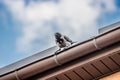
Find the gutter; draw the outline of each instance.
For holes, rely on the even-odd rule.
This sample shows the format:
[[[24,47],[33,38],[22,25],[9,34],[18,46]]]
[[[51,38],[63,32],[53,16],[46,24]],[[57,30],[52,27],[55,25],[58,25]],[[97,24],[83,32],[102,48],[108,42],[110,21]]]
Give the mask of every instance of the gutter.
[[[113,30],[101,35],[91,39],[81,44],[79,44],[75,46],[72,47],[72,48],[65,51],[61,52],[60,53],[47,58],[37,62],[30,65],[14,71],[0,77],[0,80],[23,80],[35,75],[39,73],[39,74],[50,69],[54,68],[58,66],[62,66],[64,64],[73,60],[81,57],[90,53],[101,49],[111,45],[115,43],[120,42],[120,27],[118,28]]]

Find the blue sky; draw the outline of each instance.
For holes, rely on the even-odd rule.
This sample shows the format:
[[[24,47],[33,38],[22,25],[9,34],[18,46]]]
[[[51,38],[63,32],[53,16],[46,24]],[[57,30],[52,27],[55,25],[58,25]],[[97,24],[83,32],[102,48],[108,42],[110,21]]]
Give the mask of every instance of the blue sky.
[[[17,61],[34,54],[37,52],[44,50],[50,47],[55,45],[54,38],[54,36],[53,36],[55,32],[60,32],[67,35],[72,39],[75,41],[79,41],[77,42],[83,41],[93,36],[99,35],[98,34],[98,29],[113,23],[120,21],[120,1],[118,0],[1,0],[0,3],[0,54],[0,67],[2,67]]]

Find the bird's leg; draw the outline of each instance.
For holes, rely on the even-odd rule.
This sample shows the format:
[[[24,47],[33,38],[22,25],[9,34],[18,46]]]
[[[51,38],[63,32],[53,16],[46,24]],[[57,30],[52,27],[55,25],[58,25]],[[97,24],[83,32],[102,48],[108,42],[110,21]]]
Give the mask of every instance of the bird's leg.
[[[60,48],[54,53],[57,53],[61,51],[61,48]]]

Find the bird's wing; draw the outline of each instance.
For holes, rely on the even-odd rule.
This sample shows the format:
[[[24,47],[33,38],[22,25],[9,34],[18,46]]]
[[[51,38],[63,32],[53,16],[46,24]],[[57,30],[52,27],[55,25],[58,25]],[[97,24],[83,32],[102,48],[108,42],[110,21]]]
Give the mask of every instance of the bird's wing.
[[[71,39],[66,36],[64,36],[65,40],[72,43],[73,41]]]

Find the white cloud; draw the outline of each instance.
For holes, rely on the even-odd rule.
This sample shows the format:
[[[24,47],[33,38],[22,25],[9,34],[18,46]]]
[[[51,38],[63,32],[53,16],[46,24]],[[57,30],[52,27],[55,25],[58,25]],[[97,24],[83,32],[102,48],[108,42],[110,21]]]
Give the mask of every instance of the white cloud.
[[[104,12],[110,12],[116,10],[116,7],[113,0],[105,1],[107,0],[70,0],[59,0],[58,4],[51,0],[52,1],[39,2],[41,1],[36,2],[31,0],[31,1],[26,7],[24,0],[5,0],[5,4],[6,4],[13,15],[15,20],[16,20],[23,23],[23,26],[21,27],[22,33],[21,31],[21,36],[19,36],[16,43],[17,45],[17,49],[22,52],[29,51],[31,51],[36,48],[37,48],[38,51],[40,47],[44,49],[51,46],[55,44],[53,36],[53,33],[56,32],[54,28],[59,29],[56,31],[59,31],[63,33],[64,34],[68,35],[73,39],[76,41],[84,40],[85,39],[91,36],[93,36],[97,34],[97,29],[96,24],[97,26],[97,20],[103,13]],[[58,25],[53,27],[54,26],[50,23],[53,21]]]

